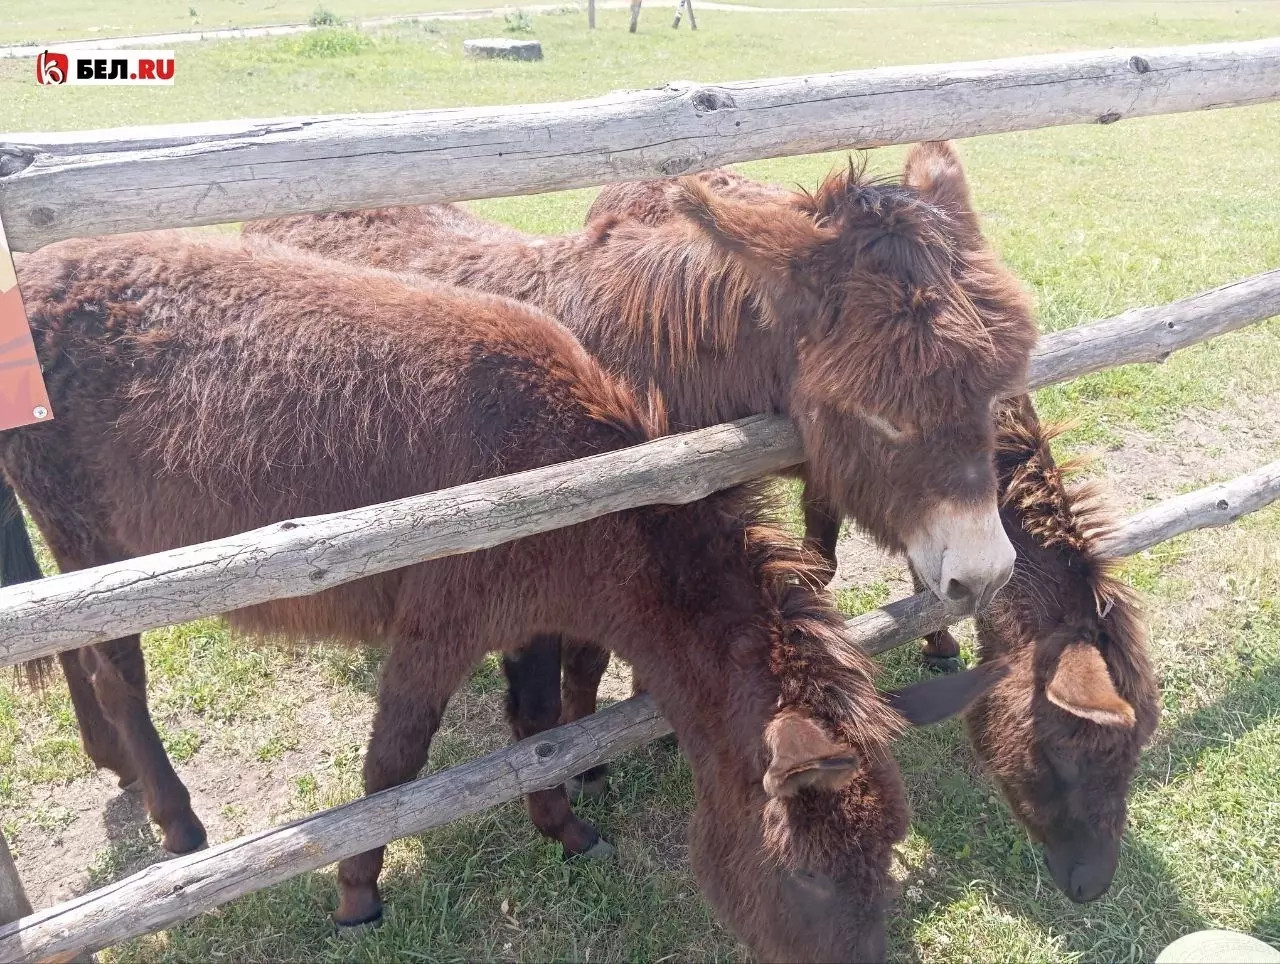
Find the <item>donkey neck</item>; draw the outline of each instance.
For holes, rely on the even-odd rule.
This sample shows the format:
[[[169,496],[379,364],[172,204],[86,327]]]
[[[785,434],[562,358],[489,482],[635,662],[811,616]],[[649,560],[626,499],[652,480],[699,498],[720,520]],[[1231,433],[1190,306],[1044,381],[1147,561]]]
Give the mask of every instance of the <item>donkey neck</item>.
[[[774,315],[764,292],[731,273],[727,255],[715,262],[700,243],[670,225],[655,228],[629,222],[593,243],[546,249],[547,310],[572,330],[588,351],[642,389],[653,383],[662,393],[672,429],[686,430],[766,412],[787,414],[799,349],[795,318]]]
[[[764,776],[764,728],[778,699],[778,685],[770,670],[768,633],[760,626],[728,625],[720,618],[691,619],[645,640],[636,639],[629,659],[640,673],[649,692],[676,733],[700,784],[707,780],[758,785]]]

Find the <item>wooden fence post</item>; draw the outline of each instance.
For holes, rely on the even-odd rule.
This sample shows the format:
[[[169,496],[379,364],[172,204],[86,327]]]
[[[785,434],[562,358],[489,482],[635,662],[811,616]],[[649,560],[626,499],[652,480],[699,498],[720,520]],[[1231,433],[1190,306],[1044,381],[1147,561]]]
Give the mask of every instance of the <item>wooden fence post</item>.
[[[33,910],[26,896],[4,834],[0,831],[0,926],[32,914]]]
[[[687,11],[691,30],[696,30],[697,26],[692,4],[692,0],[678,0],[677,7],[672,26],[673,30],[679,27],[683,13]]]
[[[596,26],[596,7],[595,0],[588,0],[588,28],[594,30]]]
[[[641,0],[631,0],[630,13],[631,13],[629,31],[631,33],[636,33],[637,29],[638,18],[640,13]]]

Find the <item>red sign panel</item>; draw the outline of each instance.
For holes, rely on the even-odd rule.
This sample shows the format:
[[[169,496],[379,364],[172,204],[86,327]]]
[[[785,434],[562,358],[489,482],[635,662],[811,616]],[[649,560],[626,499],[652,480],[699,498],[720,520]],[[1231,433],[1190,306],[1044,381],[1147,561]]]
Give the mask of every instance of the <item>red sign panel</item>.
[[[17,281],[16,273],[3,228],[0,223],[0,431],[53,418],[51,408]]]

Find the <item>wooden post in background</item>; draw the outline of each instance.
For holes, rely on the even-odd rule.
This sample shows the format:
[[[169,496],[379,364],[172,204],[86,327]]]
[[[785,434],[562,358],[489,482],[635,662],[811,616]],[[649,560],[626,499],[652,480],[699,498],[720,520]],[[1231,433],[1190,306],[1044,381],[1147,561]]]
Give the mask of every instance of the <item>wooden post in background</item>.
[[[33,911],[24,891],[4,835],[0,831],[0,925],[8,924],[22,917],[31,915]]]
[[[595,0],[588,0],[588,28],[594,30],[596,26],[596,7]]]
[[[691,30],[696,30],[697,26],[692,4],[692,0],[678,0],[676,13],[673,21],[672,28],[676,29],[679,27],[683,13],[687,11]]]
[[[640,12],[641,0],[631,0],[630,12],[631,12],[629,32],[636,33],[638,19]]]

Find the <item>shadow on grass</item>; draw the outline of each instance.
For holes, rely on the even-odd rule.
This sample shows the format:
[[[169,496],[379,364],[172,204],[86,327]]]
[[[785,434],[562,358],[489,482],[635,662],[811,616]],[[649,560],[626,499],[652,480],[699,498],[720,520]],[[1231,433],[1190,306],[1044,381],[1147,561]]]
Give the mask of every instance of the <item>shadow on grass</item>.
[[[1242,667],[1251,675],[1236,680],[1218,699],[1183,719],[1173,721],[1167,713],[1152,744],[1144,753],[1144,762],[1135,781],[1137,788],[1148,788],[1166,785],[1195,769],[1205,754],[1238,741],[1258,725],[1280,714],[1280,660]]]
[[[108,845],[95,856],[93,864],[88,868],[87,880],[77,891],[77,896],[126,877],[149,865],[164,859],[165,855],[150,823],[140,794],[121,791],[108,802],[103,812],[103,823]]]
[[[999,955],[1029,960],[1149,960],[1173,938],[1205,926],[1203,917],[1179,895],[1163,856],[1146,842],[1127,835],[1118,872],[1110,890],[1093,904],[1076,905],[1057,889],[1042,861],[1041,851],[1014,822],[991,784],[978,774],[960,726],[951,725],[945,733],[920,733],[937,744],[923,750],[916,745],[903,755],[904,773],[913,796],[915,834],[928,845],[928,855],[914,860],[892,930],[892,959],[916,961],[926,949],[940,951],[951,942],[981,957],[983,947],[1000,948]]]
[[[1251,933],[1259,939],[1280,949],[1280,895],[1276,896],[1260,916],[1255,919]]]

